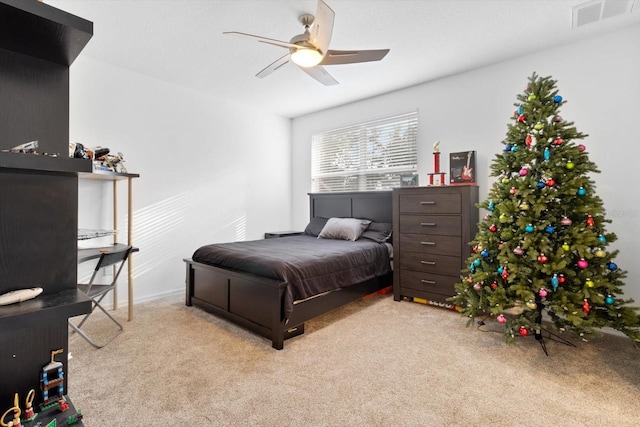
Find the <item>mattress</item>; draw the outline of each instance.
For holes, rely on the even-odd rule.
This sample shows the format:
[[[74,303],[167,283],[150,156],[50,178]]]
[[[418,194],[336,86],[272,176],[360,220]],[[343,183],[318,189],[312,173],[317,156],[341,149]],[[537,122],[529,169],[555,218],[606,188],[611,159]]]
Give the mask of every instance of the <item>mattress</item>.
[[[356,241],[325,239],[307,235],[299,235],[270,239],[205,245],[195,251],[192,258],[196,262],[236,271],[243,272],[287,282],[288,308],[292,307],[292,302],[309,298],[322,293],[362,282],[387,273],[391,271],[388,245],[361,238]]]

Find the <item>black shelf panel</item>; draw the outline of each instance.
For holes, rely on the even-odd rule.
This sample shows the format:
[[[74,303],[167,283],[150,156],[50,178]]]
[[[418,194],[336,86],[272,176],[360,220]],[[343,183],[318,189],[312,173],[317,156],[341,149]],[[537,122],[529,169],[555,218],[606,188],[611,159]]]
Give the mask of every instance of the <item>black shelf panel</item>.
[[[70,66],[80,53],[93,35],[93,23],[89,21],[35,0],[0,0],[0,48],[63,65]]]
[[[66,157],[57,157],[41,155],[20,153],[0,152],[0,168],[36,171],[61,172],[75,173],[86,172],[91,172],[92,168],[91,160],[87,159],[77,159]]]
[[[43,293],[33,299],[0,307],[0,330],[4,331],[22,329],[29,327],[37,327],[55,319],[66,319],[91,312],[91,300],[76,289],[70,289],[53,293]]]

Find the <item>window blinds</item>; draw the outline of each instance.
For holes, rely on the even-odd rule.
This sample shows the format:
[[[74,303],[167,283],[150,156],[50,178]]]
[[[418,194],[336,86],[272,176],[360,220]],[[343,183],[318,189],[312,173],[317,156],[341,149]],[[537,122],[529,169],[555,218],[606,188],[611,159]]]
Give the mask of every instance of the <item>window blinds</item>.
[[[360,191],[389,189],[400,185],[400,174],[417,172],[417,110],[407,113],[312,135],[312,192]]]

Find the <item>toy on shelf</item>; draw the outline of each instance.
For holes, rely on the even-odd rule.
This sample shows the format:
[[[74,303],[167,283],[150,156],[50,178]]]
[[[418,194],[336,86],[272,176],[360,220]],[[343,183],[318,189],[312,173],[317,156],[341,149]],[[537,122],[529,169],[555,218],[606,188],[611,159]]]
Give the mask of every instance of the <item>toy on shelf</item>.
[[[20,419],[21,411],[19,406],[19,402],[18,393],[15,393],[14,406],[6,410],[0,418],[0,426],[5,427],[21,427],[22,425]],[[13,420],[5,424],[4,419],[13,411]]]
[[[433,145],[433,154],[434,172],[428,173],[429,177],[429,186],[440,185],[445,185],[445,172],[440,172],[440,141],[436,141]]]
[[[22,421],[26,423],[26,422],[33,421],[37,416],[32,406],[35,395],[35,390],[31,389],[28,393],[25,400],[25,409]]]
[[[55,355],[63,352],[63,349],[59,349],[51,352],[51,361],[42,368],[42,374],[41,385],[43,401],[41,405],[42,409],[53,406],[52,404],[58,404],[59,400],[64,400],[64,378],[63,363],[55,361]]]

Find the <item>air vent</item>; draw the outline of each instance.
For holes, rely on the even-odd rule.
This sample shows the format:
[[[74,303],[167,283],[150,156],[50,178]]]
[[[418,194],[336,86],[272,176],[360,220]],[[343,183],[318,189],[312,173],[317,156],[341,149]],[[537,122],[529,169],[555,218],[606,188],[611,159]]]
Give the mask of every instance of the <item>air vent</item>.
[[[572,11],[573,13],[573,28],[593,23],[611,17],[630,13],[633,7],[634,0],[594,0],[575,6]]]

